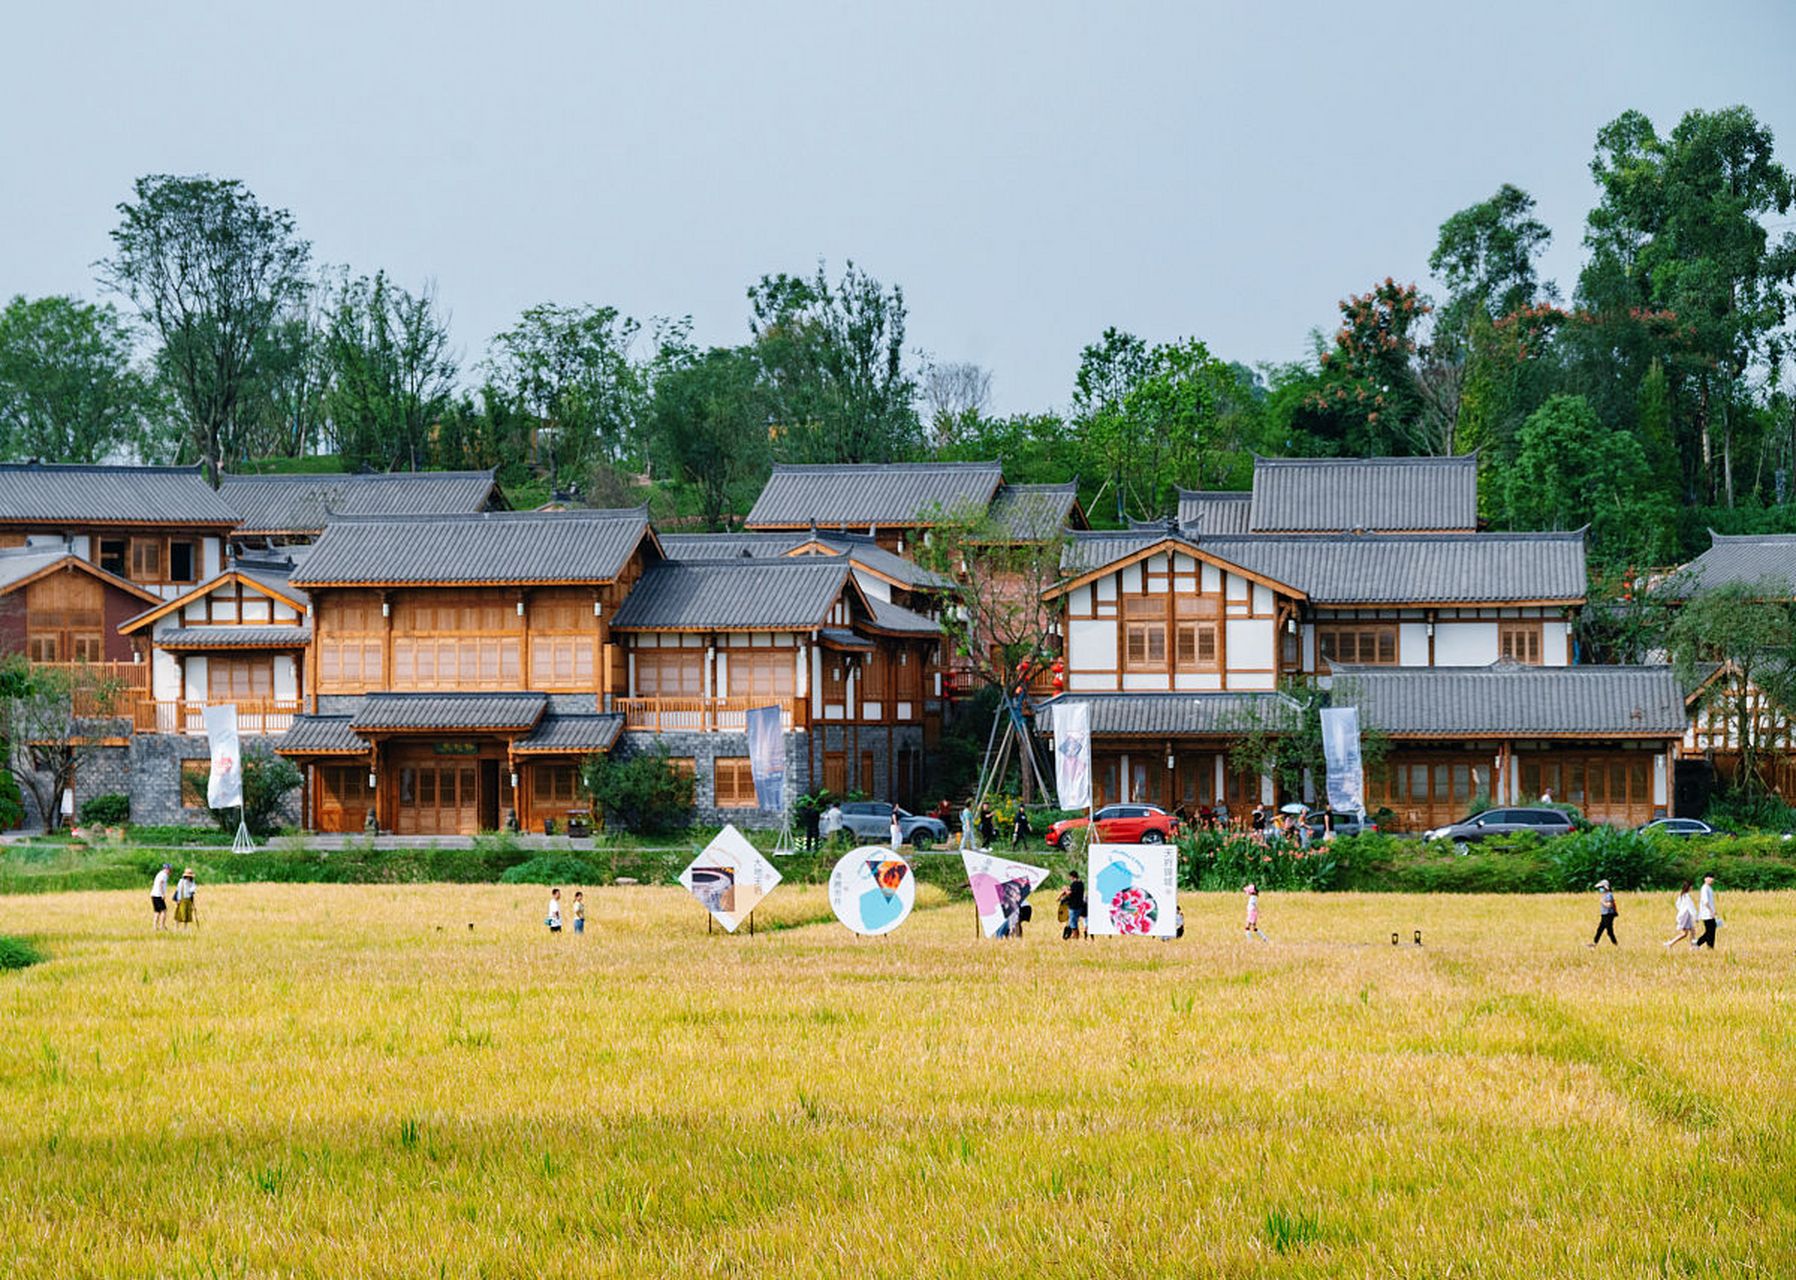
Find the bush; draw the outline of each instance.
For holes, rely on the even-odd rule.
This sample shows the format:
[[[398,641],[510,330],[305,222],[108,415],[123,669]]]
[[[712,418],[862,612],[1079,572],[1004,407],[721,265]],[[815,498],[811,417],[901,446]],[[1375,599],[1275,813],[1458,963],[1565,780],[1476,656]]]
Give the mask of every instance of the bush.
[[[568,854],[549,854],[536,857],[511,867],[500,876],[500,882],[507,884],[573,885],[595,884],[601,882],[601,874],[590,860]]]
[[[1550,857],[1557,874],[1559,888],[1573,892],[1590,889],[1598,880],[1607,880],[1615,890],[1631,890],[1668,884],[1672,877],[1674,859],[1663,838],[1606,826],[1597,826],[1552,841]]]
[[[1338,869],[1334,842],[1317,842],[1306,848],[1297,843],[1276,839],[1260,842],[1247,837],[1207,831],[1182,837],[1179,843],[1181,858],[1187,865],[1186,886],[1201,890],[1233,891],[1251,882],[1260,888],[1280,890],[1329,889]]]
[[[22,969],[43,961],[47,958],[35,945],[24,939],[0,934],[0,971]]]
[[[83,826],[122,826],[128,823],[130,815],[130,801],[127,795],[115,793],[93,796],[82,804],[79,811],[79,820]]]
[[[694,779],[672,768],[664,747],[654,753],[636,755],[620,759],[605,755],[590,757],[583,769],[584,783],[608,826],[632,832],[657,834],[681,830],[692,823]]]
[[[0,772],[0,829],[9,830],[17,828],[23,825],[25,817],[23,798],[17,780],[10,771]],[[0,751],[4,750],[3,744],[0,744]]]
[[[1749,796],[1735,793],[1714,798],[1705,812],[1704,820],[1716,828],[1744,833],[1753,831],[1796,832],[1796,810],[1774,795]]]
[[[264,836],[277,832],[283,824],[285,798],[302,783],[302,776],[297,767],[283,757],[276,755],[265,742],[256,741],[242,752],[243,796],[242,819],[253,835]],[[238,823],[238,813],[233,809],[207,809],[220,830],[235,833]],[[204,804],[206,797],[203,782],[183,776],[183,785],[191,796]]]

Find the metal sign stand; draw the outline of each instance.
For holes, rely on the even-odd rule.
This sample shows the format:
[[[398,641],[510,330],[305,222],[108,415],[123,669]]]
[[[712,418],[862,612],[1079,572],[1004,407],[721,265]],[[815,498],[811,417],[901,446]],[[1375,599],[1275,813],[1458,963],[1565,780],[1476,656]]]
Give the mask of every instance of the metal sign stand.
[[[238,854],[252,852],[256,846],[247,828],[243,806],[240,802],[240,822],[232,846],[232,852]]]

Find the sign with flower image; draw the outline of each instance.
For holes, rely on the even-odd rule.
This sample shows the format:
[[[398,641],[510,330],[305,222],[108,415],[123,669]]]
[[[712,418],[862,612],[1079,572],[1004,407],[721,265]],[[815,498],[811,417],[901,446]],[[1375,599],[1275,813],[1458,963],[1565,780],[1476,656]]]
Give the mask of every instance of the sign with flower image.
[[[1088,849],[1089,932],[1094,935],[1172,937],[1177,935],[1177,848],[1172,845],[1091,844]]]

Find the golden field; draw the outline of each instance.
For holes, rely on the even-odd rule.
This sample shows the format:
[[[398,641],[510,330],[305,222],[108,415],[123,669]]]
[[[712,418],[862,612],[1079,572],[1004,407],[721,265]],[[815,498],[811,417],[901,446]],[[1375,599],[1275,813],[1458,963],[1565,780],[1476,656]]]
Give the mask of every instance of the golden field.
[[[756,937],[707,935],[701,910],[677,888],[588,891],[589,933],[549,938],[541,924],[547,894],[530,887],[202,887],[199,933],[151,937],[146,892],[0,899],[0,931],[33,937],[51,960],[0,978],[0,1276],[1006,1276],[1796,1276],[1796,894],[1725,895],[1720,954],[1666,956],[1669,897],[1622,895],[1621,950],[1589,951],[1590,899],[1266,895],[1267,946],[1240,940],[1238,897],[1186,895],[1187,938],[1063,943],[1050,919],[1013,944],[976,939],[972,908],[926,888],[914,917],[887,939],[858,940],[831,922],[821,888],[781,888],[761,916],[793,926]]]

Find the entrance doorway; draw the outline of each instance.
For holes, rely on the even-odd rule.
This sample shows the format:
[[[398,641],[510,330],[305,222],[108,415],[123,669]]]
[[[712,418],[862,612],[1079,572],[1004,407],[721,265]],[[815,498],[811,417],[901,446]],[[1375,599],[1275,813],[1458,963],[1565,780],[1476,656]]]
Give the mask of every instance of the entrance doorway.
[[[483,759],[479,764],[478,824],[481,831],[496,831],[499,827],[500,762],[496,759]]]
[[[478,829],[480,814],[480,761],[467,759],[447,760],[429,757],[414,757],[402,760],[399,768],[395,831],[402,835],[445,835],[474,834]]]

